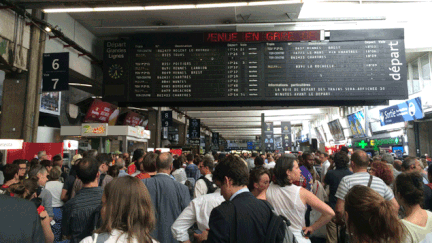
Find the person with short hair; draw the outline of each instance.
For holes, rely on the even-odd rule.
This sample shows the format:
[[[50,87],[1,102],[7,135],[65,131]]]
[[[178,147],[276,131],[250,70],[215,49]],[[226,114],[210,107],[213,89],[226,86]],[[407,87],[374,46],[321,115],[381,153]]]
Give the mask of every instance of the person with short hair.
[[[150,152],[144,156],[143,160],[142,160],[138,162],[138,166],[140,173],[135,176],[136,177],[139,179],[145,179],[150,178],[150,177],[155,175],[156,173],[156,160],[158,156],[156,153]]]
[[[409,173],[412,172],[418,172],[422,175],[423,179],[424,180],[422,180],[425,185],[429,183],[426,177],[428,176],[426,175],[425,177],[423,167],[422,169],[420,160],[414,157],[406,157],[403,162],[402,165],[402,171],[405,172]]]
[[[365,152],[361,150],[356,150],[351,157],[351,165],[354,174],[343,177],[338,187],[337,191],[335,195],[337,199],[335,210],[337,215],[337,219],[342,220],[344,211],[344,199],[346,195],[351,188],[356,185],[361,185],[368,186],[377,192],[388,201],[392,204],[396,215],[399,209],[399,205],[395,198],[393,193],[391,189],[385,184],[383,180],[377,177],[371,175],[367,172],[367,168],[369,164],[369,160],[368,156]]]
[[[49,173],[53,166],[53,162],[50,160],[41,160],[40,163],[40,165],[44,166],[46,169],[48,173]]]
[[[361,185],[354,185],[348,192],[344,198],[345,204],[344,203],[345,219],[350,238],[348,242],[353,243],[376,242],[397,243],[404,242],[407,236],[404,225],[402,224],[394,210],[394,206],[390,201],[386,200],[372,188]]]
[[[92,220],[92,216],[98,208],[102,201],[103,189],[99,185],[99,180],[100,174],[98,161],[91,157],[87,157],[82,159],[77,168],[77,177],[83,182],[83,188],[77,192],[76,196],[67,202],[64,207],[62,226],[62,234],[70,239],[70,243],[77,243],[87,236],[87,231],[92,230],[93,226],[89,224]]]
[[[172,169],[172,165],[173,161],[172,156],[168,153],[162,153],[157,157],[156,162],[157,174],[150,178],[141,180],[148,188],[155,211],[156,219],[156,226],[152,233],[151,232],[152,237],[161,242],[165,242],[178,243],[173,237],[170,231],[172,225],[177,218],[188,205],[190,201],[189,189],[184,185],[174,180],[169,176]]]
[[[69,167],[68,166],[63,164],[63,157],[59,154],[54,156],[52,162],[53,160],[53,165],[54,167],[57,166],[61,168],[61,173],[62,171],[61,178],[63,179],[63,183],[67,179],[69,171]]]
[[[42,206],[44,206],[50,218],[50,221],[52,221],[54,217],[54,214],[52,204],[52,195],[50,191],[45,189],[46,184],[48,180],[48,172],[46,168],[42,165],[37,165],[30,170],[29,174],[29,178],[36,178],[38,182],[38,184],[40,188],[40,192],[37,196],[42,199]]]
[[[60,180],[61,176],[61,167],[55,166],[50,170],[49,176],[49,180],[45,186],[45,190],[47,190],[51,193],[52,197],[52,206],[54,215],[53,219],[55,223],[52,227],[52,230],[54,234],[55,241],[61,241],[61,228],[63,209],[64,202],[61,200],[61,196],[63,184]]]
[[[199,197],[208,193],[213,193],[217,188],[217,187],[214,183],[212,177],[212,172],[214,168],[214,160],[212,155],[205,155],[203,159],[199,164],[199,169],[202,176],[196,181],[194,191],[194,198],[195,198]]]
[[[200,176],[198,172],[199,172],[198,166],[194,164],[194,155],[191,153],[186,156],[187,160],[187,165],[185,169],[185,171],[187,175],[188,178],[192,178],[196,181],[195,182],[199,179]]]
[[[128,243],[132,242],[141,243],[158,243],[155,239],[151,237],[150,233],[155,227],[156,223],[154,214],[154,210],[149,192],[146,187],[139,179],[129,176],[117,177],[104,188],[101,215],[101,225],[94,233],[94,234],[83,239],[80,243],[89,243],[98,242],[101,238],[103,242],[110,243]]]
[[[400,174],[396,179],[395,185],[397,198],[401,205],[404,207],[406,216],[402,219],[402,223],[408,228],[409,235],[413,238],[406,241],[412,243],[419,242],[425,238],[428,233],[432,232],[432,212],[422,209],[421,205],[424,201],[423,196],[423,186],[422,177],[420,173],[416,172],[406,172]]]
[[[39,161],[46,160],[48,160],[49,159],[47,154],[46,151],[39,151],[37,155]]]
[[[325,203],[318,198],[311,192],[300,186],[293,184],[294,181],[298,181],[300,179],[301,173],[297,160],[295,156],[286,155],[281,157],[276,163],[274,174],[275,180],[270,185],[266,192],[267,200],[273,207],[276,213],[285,217],[290,220],[291,223],[290,228],[299,243],[310,243],[310,240],[302,236],[302,231],[306,234],[310,233],[311,234],[315,231],[328,223],[335,215],[333,210]],[[305,217],[307,209],[307,205],[321,213],[321,217],[314,223],[311,226],[307,227]]]
[[[130,176],[129,175],[126,171],[127,169],[125,163],[125,161],[121,158],[117,158],[115,162],[115,167],[116,165],[119,169],[119,172],[118,177],[126,176]]]
[[[266,200],[266,192],[269,186],[270,182],[271,175],[269,170],[263,167],[258,167],[251,170],[250,173],[248,188],[251,193],[258,199],[262,200]]]
[[[251,155],[251,157],[247,158],[246,161],[248,164],[248,169],[250,170],[254,168],[255,167],[255,163],[254,162],[256,157],[258,157],[258,154],[255,152],[254,151]]]
[[[265,163],[264,164],[264,159],[260,156],[259,156],[255,158],[254,162],[255,168],[259,167],[263,167]]]
[[[120,169],[118,166],[114,165],[112,166],[110,166],[108,170],[107,174],[114,178],[117,178],[119,175],[121,167]]]
[[[393,163],[394,169],[396,169],[398,173],[401,173],[402,171],[402,161],[398,159],[396,160],[394,160],[394,165]]]
[[[240,158],[230,155],[218,163],[213,173],[213,179],[220,189],[222,195],[226,201],[212,210],[209,221],[209,231],[205,231],[201,234],[193,234],[199,241],[206,240],[211,243],[216,242],[230,242],[231,236],[235,237],[236,242],[260,243],[265,242],[265,238],[272,214],[271,207],[265,202],[254,197],[247,188],[249,177],[249,171],[247,166]]]
[[[4,175],[4,179],[5,183],[1,186],[0,193],[1,194],[9,194],[8,190],[7,190],[11,185],[19,182],[19,166],[16,164],[8,164],[4,167],[3,171]]]
[[[321,181],[323,184],[325,176],[327,173],[331,164],[329,161],[329,157],[328,153],[324,152],[320,152],[318,156],[319,159],[322,165]]]

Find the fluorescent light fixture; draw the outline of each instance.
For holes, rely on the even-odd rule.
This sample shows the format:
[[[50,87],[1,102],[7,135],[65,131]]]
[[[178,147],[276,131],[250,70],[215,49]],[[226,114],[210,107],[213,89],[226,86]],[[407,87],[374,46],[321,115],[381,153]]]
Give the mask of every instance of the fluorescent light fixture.
[[[301,1],[290,0],[292,1],[271,1],[255,2],[249,2],[248,5],[251,6],[256,6],[271,5],[275,5],[288,4],[300,2]]]
[[[46,26],[45,29],[46,32],[51,32],[52,31],[50,27]]]
[[[60,9],[44,9],[43,11],[46,13],[58,13],[75,12],[92,12],[93,10],[93,8],[62,8]]]
[[[135,6],[133,7],[102,7],[94,8],[93,10],[97,12],[115,11],[141,11],[146,9],[142,6]]]
[[[149,6],[145,7],[145,10],[165,10],[182,9],[192,9],[196,8],[196,5],[167,5],[165,6]]]
[[[88,87],[92,87],[92,85],[88,84],[74,83],[69,83],[69,85],[74,86],[81,86]]]
[[[92,96],[93,99],[102,99],[102,96]]]
[[[130,107],[126,107],[129,109],[133,109],[138,110],[147,111],[149,110],[144,108]]]
[[[249,4],[246,2],[237,2],[235,3],[224,3],[206,4],[198,4],[197,3],[196,8],[216,8],[229,7],[246,6]]]

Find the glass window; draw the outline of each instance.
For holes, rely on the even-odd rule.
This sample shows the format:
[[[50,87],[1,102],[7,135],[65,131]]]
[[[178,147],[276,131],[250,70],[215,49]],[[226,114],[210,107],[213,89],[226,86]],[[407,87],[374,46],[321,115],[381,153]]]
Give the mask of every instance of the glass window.
[[[417,59],[411,63],[412,69],[412,79],[415,80],[419,80],[419,75],[418,64]]]
[[[413,94],[413,81],[409,79],[408,82],[408,93],[409,95]]]
[[[420,80],[413,80],[413,93],[416,93],[421,91],[421,85]]]
[[[420,58],[420,59],[422,74],[422,79],[425,80],[430,80],[431,78],[430,68],[430,64],[428,56],[428,54],[425,55]]]

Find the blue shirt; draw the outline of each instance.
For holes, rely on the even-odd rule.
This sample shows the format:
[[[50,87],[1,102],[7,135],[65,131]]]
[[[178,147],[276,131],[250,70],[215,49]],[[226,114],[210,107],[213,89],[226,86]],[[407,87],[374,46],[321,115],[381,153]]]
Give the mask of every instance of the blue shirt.
[[[120,170],[119,173],[118,177],[127,176],[129,176],[129,174],[124,170]]]
[[[239,190],[231,196],[230,201],[231,201],[238,195],[244,192],[249,192],[249,190],[247,187]]]

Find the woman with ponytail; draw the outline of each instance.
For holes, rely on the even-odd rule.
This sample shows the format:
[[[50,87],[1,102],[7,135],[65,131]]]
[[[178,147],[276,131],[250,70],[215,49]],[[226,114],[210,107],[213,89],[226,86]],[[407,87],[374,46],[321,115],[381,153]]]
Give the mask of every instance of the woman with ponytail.
[[[396,179],[396,192],[397,198],[400,204],[404,207],[406,216],[402,221],[408,230],[412,238],[406,241],[408,243],[416,243],[421,241],[425,238],[428,233],[432,232],[432,212],[422,209],[421,205],[423,202],[423,178],[421,174],[417,172],[411,173],[403,173],[399,175]]]
[[[345,218],[348,232],[350,236],[350,243],[402,243],[405,239],[406,231],[404,226],[395,213],[391,202],[385,200],[382,196],[372,189],[368,187],[360,185],[356,185],[350,189],[345,198]]]
[[[25,179],[18,183],[14,184],[9,187],[9,191],[14,194],[15,197],[17,197],[29,200],[35,203],[37,208],[38,213],[40,217],[43,231],[45,238],[45,243],[52,243],[54,240],[54,235],[51,229],[50,219],[46,210],[41,204],[41,199],[37,197],[37,191],[39,187],[38,184],[38,179],[32,178],[34,179]]]
[[[146,187],[138,178],[127,176],[116,178],[105,186],[102,198],[101,221],[101,227],[91,236],[84,238],[81,243],[103,242],[108,243],[157,243],[150,235],[155,226],[155,218],[150,195]]]

